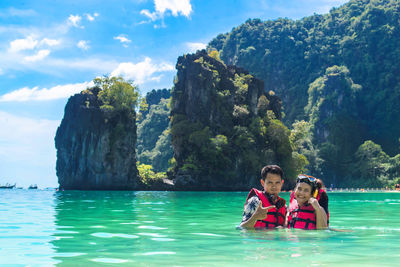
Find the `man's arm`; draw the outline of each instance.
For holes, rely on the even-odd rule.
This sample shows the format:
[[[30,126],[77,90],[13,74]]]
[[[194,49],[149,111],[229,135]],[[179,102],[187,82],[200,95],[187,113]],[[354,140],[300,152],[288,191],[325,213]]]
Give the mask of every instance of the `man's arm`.
[[[240,227],[247,228],[254,228],[255,223],[259,220],[262,220],[266,218],[267,216],[268,210],[272,208],[275,208],[275,206],[271,206],[264,208],[262,205],[261,200],[256,210],[252,216],[246,221],[242,222],[240,225]]]

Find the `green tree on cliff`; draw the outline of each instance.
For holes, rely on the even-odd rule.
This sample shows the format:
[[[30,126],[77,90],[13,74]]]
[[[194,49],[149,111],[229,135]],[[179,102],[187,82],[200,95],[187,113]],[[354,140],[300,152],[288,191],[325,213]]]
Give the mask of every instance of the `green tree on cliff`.
[[[127,81],[120,77],[113,77],[105,76],[101,78],[95,78],[93,81],[96,87],[100,88],[101,90],[98,95],[103,104],[100,109],[110,113],[111,116],[118,113],[123,112],[127,112],[127,114],[135,116],[136,113],[135,110],[138,106],[140,100],[138,88],[132,81]]]
[[[98,97],[101,103],[100,109],[105,113],[106,122],[104,122],[111,124],[113,129],[110,135],[110,151],[114,151],[118,140],[125,137],[131,129],[129,125],[132,120],[136,120],[136,110],[140,102],[140,97],[138,87],[131,81],[127,81],[120,77],[113,77],[105,76],[103,77],[94,79],[95,88],[99,88]],[[112,160],[111,153],[109,153],[108,160]],[[136,132],[136,126],[135,128],[135,134]]]
[[[360,145],[355,154],[355,161],[352,169],[353,179],[347,182],[349,183],[353,180],[357,181],[361,179],[365,187],[380,187],[387,182],[385,178],[390,167],[390,158],[382,149],[380,145],[376,144],[370,140],[369,140]]]

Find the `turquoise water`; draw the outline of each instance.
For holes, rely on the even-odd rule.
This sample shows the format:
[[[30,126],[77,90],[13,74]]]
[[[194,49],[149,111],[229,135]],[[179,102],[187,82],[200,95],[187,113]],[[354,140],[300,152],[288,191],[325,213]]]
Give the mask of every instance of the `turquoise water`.
[[[247,192],[123,192],[75,191],[61,192],[34,190],[0,190],[0,264],[6,266],[50,266],[54,265],[67,266],[157,266],[284,266],[293,264],[300,266],[400,266],[400,193],[329,193],[331,218],[331,228],[352,230],[351,232],[286,230],[254,231],[237,230]],[[286,193],[282,196],[288,199],[289,195]]]

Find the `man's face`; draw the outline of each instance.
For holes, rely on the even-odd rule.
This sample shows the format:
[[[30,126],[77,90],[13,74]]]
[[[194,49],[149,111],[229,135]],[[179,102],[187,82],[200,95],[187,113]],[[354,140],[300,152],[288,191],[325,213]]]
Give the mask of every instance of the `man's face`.
[[[281,188],[283,184],[283,180],[282,180],[280,175],[278,174],[268,173],[266,178],[265,181],[261,179],[261,183],[264,188],[264,191],[270,194],[278,195],[281,190]]]

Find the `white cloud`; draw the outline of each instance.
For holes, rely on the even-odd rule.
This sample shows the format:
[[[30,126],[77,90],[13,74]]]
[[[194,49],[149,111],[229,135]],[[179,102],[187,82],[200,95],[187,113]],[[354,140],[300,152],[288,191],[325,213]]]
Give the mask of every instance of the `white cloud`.
[[[52,47],[60,44],[60,41],[54,39],[44,38],[39,42],[34,36],[30,35],[29,36],[23,39],[17,39],[13,41],[10,42],[10,46],[8,50],[10,52],[15,53],[20,52],[26,50],[33,50],[40,47],[47,46]],[[35,61],[43,58],[47,56],[50,52],[49,50],[39,50],[36,55],[29,57],[24,58],[28,61]]]
[[[72,26],[77,27],[82,27],[78,24],[81,22],[82,17],[78,15],[73,15],[71,14],[68,19],[68,20]]]
[[[38,101],[42,101],[60,99],[69,97],[84,90],[88,87],[92,87],[94,85],[93,82],[85,82],[81,83],[60,85],[55,86],[49,89],[45,88],[39,89],[39,87],[30,88],[26,87],[22,88],[0,96],[0,102],[15,102]]]
[[[84,14],[86,15],[86,19],[89,21],[93,21],[96,19],[94,18],[100,15],[97,13],[92,14],[94,15],[90,14]]]
[[[121,35],[119,36],[113,38],[117,40],[118,40],[122,43],[129,43],[132,41],[130,40],[125,37]]]
[[[0,68],[0,75],[3,75],[4,73],[5,72],[1,69],[3,68]]]
[[[147,16],[149,18],[153,21],[155,21],[158,17],[156,12],[150,12],[149,10],[145,9],[143,10],[141,10],[140,14]]]
[[[86,17],[88,21],[94,21],[94,17],[92,15],[88,14],[86,14]]]
[[[118,40],[122,43],[124,47],[128,47],[128,45],[126,45],[132,41],[122,35],[120,35],[118,36],[113,38],[113,39]]]
[[[158,19],[162,19],[165,15],[166,14],[170,13],[174,16],[176,17],[180,15],[187,17],[189,17],[192,12],[192,7],[190,3],[190,0],[154,0],[155,10],[154,12],[150,12],[149,10],[145,9],[141,10],[140,14],[141,14],[147,17],[152,21],[154,21]],[[161,27],[165,27],[164,23],[163,25],[159,26],[157,26],[157,28]],[[143,23],[145,22],[140,22]]]
[[[44,38],[40,41],[40,45],[55,46],[60,44],[60,41],[59,40]]]
[[[156,29],[161,28],[166,28],[166,26],[163,20],[161,23],[162,24],[157,25],[156,23],[153,27]]]
[[[143,61],[135,64],[130,62],[120,63],[118,67],[113,71],[112,70],[111,76],[122,76],[126,79],[132,79],[135,83],[139,85],[149,81],[156,80],[160,80],[161,76],[153,76],[153,74],[161,72],[165,72],[174,71],[175,69],[173,65],[165,62],[158,64],[154,64],[150,58],[146,57]]]
[[[81,57],[68,57],[64,58],[56,57],[48,57],[43,60],[32,63],[25,60],[24,57],[30,55],[24,55],[7,53],[3,53],[0,50],[0,66],[4,73],[8,73],[32,71],[32,72],[41,73],[53,76],[59,76],[68,71],[89,71],[93,73],[93,75],[99,75],[111,73],[111,71],[118,67],[120,62],[110,59],[104,59],[98,56],[91,56],[83,58]]]
[[[50,50],[44,49],[43,50],[39,50],[35,55],[29,56],[24,57],[24,60],[28,62],[34,62],[42,60],[50,54]]]
[[[24,50],[31,50],[35,48],[38,44],[38,41],[32,36],[28,36],[27,38],[23,39],[17,39],[11,42],[10,41],[10,46],[8,50],[10,52],[18,52]]]
[[[190,2],[190,0],[155,0],[155,7],[156,11],[162,14],[163,14],[169,10],[172,14],[174,16],[178,16],[179,13],[187,17],[189,17],[190,13],[192,12],[192,8]]]
[[[0,17],[21,17],[34,16],[38,14],[33,10],[29,9],[18,9],[11,7],[9,9],[2,11],[0,11]]]
[[[207,44],[206,43],[192,42],[187,42],[186,45],[188,48],[190,53],[193,53],[197,51],[197,50],[201,50],[206,48]]]
[[[88,50],[90,47],[88,43],[90,42],[84,40],[80,40],[77,44],[77,47],[83,50]]]

